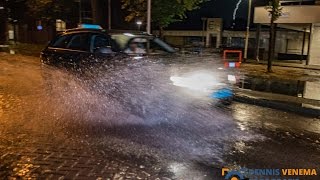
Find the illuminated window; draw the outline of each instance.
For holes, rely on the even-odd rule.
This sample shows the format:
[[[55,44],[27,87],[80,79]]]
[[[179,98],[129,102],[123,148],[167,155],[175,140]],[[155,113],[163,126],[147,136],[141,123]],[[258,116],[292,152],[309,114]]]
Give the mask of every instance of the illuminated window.
[[[56,31],[59,31],[57,32],[61,31],[65,31],[66,29],[66,23],[63,21],[59,19],[57,19],[56,22]]]
[[[9,40],[14,40],[14,31],[13,30],[9,30],[8,32],[9,38]]]

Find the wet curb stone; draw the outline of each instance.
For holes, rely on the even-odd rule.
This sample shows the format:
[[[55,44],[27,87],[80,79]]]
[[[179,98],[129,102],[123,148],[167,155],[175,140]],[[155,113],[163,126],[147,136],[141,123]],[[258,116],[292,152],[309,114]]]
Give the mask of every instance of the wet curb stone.
[[[320,110],[304,107],[302,107],[302,104],[289,102],[273,100],[266,99],[260,98],[256,98],[248,96],[236,94],[235,93],[234,100],[235,101],[243,103],[246,103],[259,106],[275,109],[300,114],[306,115],[314,117],[320,117]]]

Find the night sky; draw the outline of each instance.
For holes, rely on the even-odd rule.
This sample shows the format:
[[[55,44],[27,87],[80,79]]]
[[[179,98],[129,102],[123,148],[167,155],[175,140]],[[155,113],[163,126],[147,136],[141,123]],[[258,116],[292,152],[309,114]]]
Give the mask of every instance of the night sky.
[[[201,17],[217,18],[220,17],[224,19],[224,24],[225,28],[230,28],[233,22],[233,12],[238,0],[211,0],[211,1],[204,3],[201,8],[188,13],[187,16],[188,18],[180,22],[175,23],[170,26],[169,29],[186,29],[190,30],[195,29],[202,29],[202,24]],[[127,23],[123,22],[124,16],[125,13],[121,10],[121,2],[118,0],[113,1],[113,24],[112,22],[114,28],[120,28],[118,29],[128,28]],[[239,7],[237,15],[237,21],[246,21],[247,18],[248,0],[243,0]],[[253,6],[261,6],[267,4],[267,0],[253,0]],[[134,24],[132,24],[132,28],[136,28]]]

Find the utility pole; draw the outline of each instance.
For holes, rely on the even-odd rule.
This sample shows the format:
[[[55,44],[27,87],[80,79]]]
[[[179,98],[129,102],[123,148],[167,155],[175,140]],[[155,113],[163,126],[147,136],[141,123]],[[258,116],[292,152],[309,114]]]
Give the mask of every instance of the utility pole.
[[[101,8],[100,10],[101,6],[101,1],[99,0],[91,0],[91,4],[92,16],[93,19],[92,23],[100,25],[102,25]]]
[[[82,2],[83,1],[79,0],[79,25],[82,24]]]
[[[150,34],[151,34],[151,0],[148,0],[147,5],[147,33]]]
[[[307,29],[305,28],[304,27],[303,35],[303,39],[301,53],[300,61],[302,62],[304,59],[305,44],[306,42],[306,35],[307,31],[306,33]]]
[[[108,0],[108,30],[112,30],[111,29],[112,24],[111,26],[112,19],[112,15],[111,8],[112,10],[111,5],[111,0]]]
[[[206,41],[205,43],[206,38],[206,34],[205,33],[206,29],[206,25],[207,19],[208,18],[205,17],[201,18],[203,24],[202,31],[202,44],[204,49],[206,46]]]
[[[256,37],[256,45],[255,43],[256,49],[255,53],[256,61],[260,62],[259,61],[260,56],[260,42],[261,28],[261,24],[257,24]]]
[[[248,11],[247,25],[246,30],[245,48],[244,53],[244,60],[247,60],[248,56],[248,50],[249,42],[250,30],[251,18],[251,14],[252,0],[249,0]]]

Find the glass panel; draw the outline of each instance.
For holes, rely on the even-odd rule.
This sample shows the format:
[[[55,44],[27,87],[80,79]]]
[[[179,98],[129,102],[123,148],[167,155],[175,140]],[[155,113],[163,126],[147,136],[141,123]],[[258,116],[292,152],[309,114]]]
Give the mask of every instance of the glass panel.
[[[66,35],[64,36],[58,37],[58,38],[52,45],[52,47],[59,48],[66,48],[70,40],[70,36]]]
[[[76,34],[78,35],[74,35],[68,45],[68,48],[74,50],[89,51],[89,47],[90,43],[89,41],[88,34]]]

